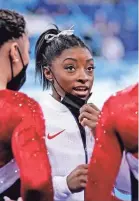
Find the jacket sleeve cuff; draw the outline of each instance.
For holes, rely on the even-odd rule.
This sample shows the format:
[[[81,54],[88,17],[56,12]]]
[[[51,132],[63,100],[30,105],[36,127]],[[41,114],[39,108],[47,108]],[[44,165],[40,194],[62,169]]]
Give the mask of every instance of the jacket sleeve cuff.
[[[60,201],[61,199],[65,199],[67,198],[72,194],[68,187],[67,182],[67,176],[64,177],[60,176],[56,176],[52,178],[54,179],[53,180],[54,196],[54,200],[56,201]]]

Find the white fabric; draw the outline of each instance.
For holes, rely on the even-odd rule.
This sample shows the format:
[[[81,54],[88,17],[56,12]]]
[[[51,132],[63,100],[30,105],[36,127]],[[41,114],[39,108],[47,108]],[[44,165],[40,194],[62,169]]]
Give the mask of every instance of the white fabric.
[[[60,33],[56,34],[46,34],[45,37],[46,42],[48,43],[55,39],[56,38],[57,38],[61,35],[65,35],[70,36],[68,35],[73,35],[74,31],[72,28],[73,28],[73,25],[70,29],[61,31]]]
[[[84,201],[84,191],[77,193],[71,194],[68,188],[66,180],[66,176],[70,174],[78,165],[85,164],[85,155],[81,138],[79,129],[77,124],[73,116],[66,106],[57,101],[50,95],[45,92],[40,99],[40,104],[42,108],[46,122],[46,144],[48,149],[50,162],[52,167],[53,184],[54,188],[55,196],[54,201]],[[90,132],[89,128],[85,128],[86,130],[86,136],[87,146],[88,158],[90,158],[92,154],[92,150],[94,145],[94,139]],[[125,178],[129,172],[129,170],[126,160],[122,168],[123,168],[122,175],[123,173]],[[125,181],[124,186],[120,185],[120,189],[123,189],[127,192],[131,192],[127,185],[125,189],[126,183],[130,183],[130,178],[127,178],[126,182]],[[52,139],[48,139],[48,134],[53,135],[61,131],[64,131]],[[123,178],[120,173],[120,177]]]
[[[127,159],[130,169],[137,180],[138,180],[138,159],[134,157],[131,153],[127,153],[126,158],[127,156]]]
[[[11,201],[11,199],[9,197],[5,196],[4,195],[4,199],[3,197],[4,201]],[[16,200],[18,201],[22,201],[24,200],[20,197]]]
[[[127,194],[131,194],[131,188],[130,175],[129,166],[126,159],[126,155],[125,151],[124,151],[122,160],[120,168],[115,184],[115,186],[117,189],[118,190],[123,193]]]
[[[4,166],[1,168],[0,169],[0,193],[2,193],[13,185],[17,180],[17,178],[18,180],[20,176],[19,175],[19,170],[16,163],[14,159],[12,160]]]
[[[53,181],[55,190],[55,196],[54,200],[57,201],[65,200],[68,201],[84,201],[84,192],[77,193],[71,194],[68,188],[66,180],[66,176],[72,172],[78,165],[85,164],[85,155],[83,145],[81,138],[79,129],[77,124],[73,116],[66,106],[57,101],[49,95],[47,96],[45,95],[40,103],[43,110],[46,121],[46,142],[49,154],[49,157],[52,168]],[[87,150],[89,159],[92,153],[92,149],[94,142],[94,140],[88,128],[86,130]],[[53,135],[63,130],[64,131],[54,138],[50,140],[48,138],[48,134]]]

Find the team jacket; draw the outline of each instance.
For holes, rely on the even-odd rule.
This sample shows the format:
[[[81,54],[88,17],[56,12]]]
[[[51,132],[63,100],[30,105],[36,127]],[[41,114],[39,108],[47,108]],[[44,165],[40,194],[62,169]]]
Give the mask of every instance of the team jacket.
[[[111,201],[116,198],[112,198],[112,194],[111,194],[119,168],[121,162],[123,150],[124,148],[127,153],[126,156],[131,172],[137,180],[138,164],[137,155],[138,133],[138,85],[136,85],[117,93],[116,95],[110,97],[105,103],[101,113],[96,131],[95,147],[92,156],[89,169],[88,183],[87,184],[85,201]]]
[[[3,191],[10,192],[5,190],[9,189],[19,177],[19,170],[20,168],[21,186],[21,195],[24,199],[26,197],[26,193],[30,190],[37,190],[45,195],[48,201],[53,201],[53,194],[51,178],[51,171],[44,139],[45,131],[45,125],[42,111],[38,103],[24,94],[8,90],[1,90],[0,93],[0,145],[5,148],[4,144],[7,145],[7,149],[11,149],[15,159],[12,160],[4,166],[0,168],[0,195],[3,195]],[[5,195],[13,199],[10,193]],[[8,156],[4,156],[7,158],[3,158],[3,161],[6,161]],[[18,166],[18,168],[15,162],[16,159]],[[34,198],[30,197],[32,199]]]

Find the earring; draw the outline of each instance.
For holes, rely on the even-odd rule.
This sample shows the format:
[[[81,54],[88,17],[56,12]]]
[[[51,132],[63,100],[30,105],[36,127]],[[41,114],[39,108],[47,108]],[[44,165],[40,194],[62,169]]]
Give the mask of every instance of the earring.
[[[49,79],[49,81],[53,83],[53,79],[51,79],[53,78]]]
[[[17,63],[19,60],[20,59],[14,59],[13,62]]]

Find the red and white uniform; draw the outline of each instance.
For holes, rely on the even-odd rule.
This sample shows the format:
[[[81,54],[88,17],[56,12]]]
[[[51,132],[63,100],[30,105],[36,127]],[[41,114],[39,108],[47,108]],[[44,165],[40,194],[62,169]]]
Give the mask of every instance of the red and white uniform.
[[[137,84],[127,89],[117,93],[115,96],[111,96],[106,102],[103,107],[96,130],[96,134],[95,145],[90,164],[88,180],[85,197],[85,201],[109,201],[117,199],[112,196],[112,191],[122,158],[123,150],[121,149],[119,141],[121,141],[125,150],[127,153],[126,155],[129,167],[135,178],[137,179],[138,163],[137,155],[138,133],[138,84]]]
[[[84,191],[77,193],[71,193],[68,188],[67,181],[67,177],[78,165],[85,164],[85,154],[83,145],[79,128],[75,119],[70,110],[63,104],[54,99],[51,95],[47,94],[47,92],[43,92],[41,97],[40,104],[42,108],[46,122],[46,128],[47,126],[46,135],[46,145],[48,149],[49,154],[49,158],[52,169],[52,174],[54,193],[54,201],[84,201]],[[123,157],[121,168],[121,173],[118,175],[116,183],[116,188],[120,190],[125,192],[129,192],[129,187],[128,189],[127,184],[131,180],[128,177],[129,169],[126,161]],[[93,136],[88,127],[85,128],[86,136],[86,144],[88,159],[88,163],[91,157],[94,146],[95,141]],[[124,186],[119,183],[121,177],[126,176]],[[125,170],[123,173],[123,167]]]
[[[0,145],[4,142],[8,144],[9,141],[10,148],[12,146],[13,155],[17,163],[20,170],[21,188],[21,196],[25,199],[27,190],[37,190],[44,193],[47,201],[53,201],[53,194],[51,178],[51,170],[47,154],[47,150],[45,144],[44,138],[45,134],[45,124],[42,112],[40,107],[38,103],[24,94],[19,92],[16,92],[8,90],[1,90],[0,93]],[[0,168],[0,195],[14,184],[15,181],[19,178],[19,174],[17,166],[14,160],[11,161]],[[6,196],[12,198],[8,193]]]

